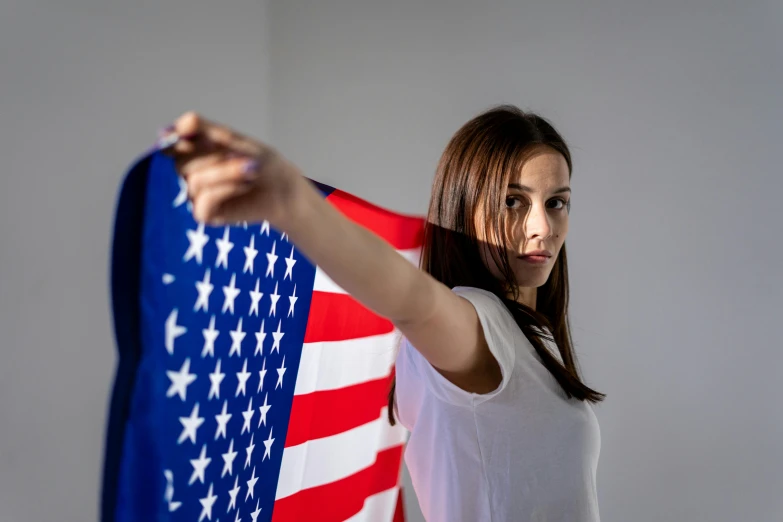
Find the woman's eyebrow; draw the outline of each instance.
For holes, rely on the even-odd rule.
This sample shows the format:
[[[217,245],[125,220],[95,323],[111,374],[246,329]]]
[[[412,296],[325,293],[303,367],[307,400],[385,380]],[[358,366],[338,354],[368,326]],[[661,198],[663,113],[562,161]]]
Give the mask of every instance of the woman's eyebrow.
[[[515,183],[510,183],[507,188],[517,189],[524,192],[535,192],[532,188],[521,184]],[[565,186],[556,189],[552,192],[556,194],[567,192],[571,192],[570,188]]]

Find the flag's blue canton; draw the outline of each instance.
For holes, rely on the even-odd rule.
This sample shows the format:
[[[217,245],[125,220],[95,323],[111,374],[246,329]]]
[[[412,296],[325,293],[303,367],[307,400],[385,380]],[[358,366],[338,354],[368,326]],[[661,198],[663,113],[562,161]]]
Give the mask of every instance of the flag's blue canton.
[[[263,521],[271,518],[316,268],[280,233],[265,225],[248,225],[214,228],[194,223],[183,183],[176,175],[169,158],[158,154],[149,159],[141,229],[138,292],[139,332],[124,331],[140,336],[140,352],[134,362],[135,370],[123,428],[114,428],[123,433],[113,514],[117,522],[159,521]],[[115,297],[123,275],[117,273],[118,262],[133,269],[134,264],[115,259],[114,274]],[[116,396],[111,417],[116,425],[120,401]],[[122,335],[124,317],[116,317],[118,337]],[[111,487],[110,458],[104,488]]]

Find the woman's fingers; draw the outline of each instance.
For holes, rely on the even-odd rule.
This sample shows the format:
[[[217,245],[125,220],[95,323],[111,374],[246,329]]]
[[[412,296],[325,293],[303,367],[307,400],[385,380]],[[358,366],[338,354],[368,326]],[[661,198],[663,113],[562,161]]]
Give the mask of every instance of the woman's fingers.
[[[229,203],[234,200],[248,194],[252,188],[251,184],[241,183],[222,183],[211,185],[201,190],[197,197],[192,199],[193,209],[193,216],[196,221],[214,225],[223,225],[228,223],[230,218],[228,212],[232,207]]]
[[[188,192],[191,199],[198,198],[205,191],[217,186],[228,184],[249,186],[255,178],[257,165],[253,159],[237,157],[210,164],[197,169],[192,169],[187,178]]]
[[[190,111],[179,117],[173,124],[174,132],[182,138],[172,149],[177,154],[208,153],[219,149],[245,155],[259,155],[262,151],[262,146],[256,141],[236,132],[230,128],[213,122],[194,112]]]
[[[217,166],[231,159],[241,157],[237,155],[230,155],[223,151],[214,151],[207,153],[199,154],[195,153],[187,154],[178,154],[174,156],[175,168],[180,175],[187,179],[190,175],[199,171]]]
[[[274,149],[239,133],[230,128],[211,121],[194,112],[187,112],[178,118],[173,125],[164,130],[164,135],[170,134],[177,142],[162,150],[173,157],[177,171],[187,182],[188,194],[193,206],[193,216],[197,221],[213,224],[246,221],[268,215],[276,215],[278,198],[266,198],[276,203],[268,206],[261,197],[270,192],[280,192],[297,174],[285,162],[275,161],[280,158]],[[262,169],[266,173],[265,182],[254,183]]]

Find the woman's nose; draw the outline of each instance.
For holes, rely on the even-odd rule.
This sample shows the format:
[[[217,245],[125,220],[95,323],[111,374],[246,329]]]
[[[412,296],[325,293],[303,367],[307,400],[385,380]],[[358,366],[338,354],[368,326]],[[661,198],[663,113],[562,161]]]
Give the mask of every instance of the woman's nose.
[[[545,208],[534,205],[529,208],[529,211],[525,219],[525,225],[524,229],[526,238],[530,238],[541,237],[545,238],[551,235],[552,228],[549,217]]]

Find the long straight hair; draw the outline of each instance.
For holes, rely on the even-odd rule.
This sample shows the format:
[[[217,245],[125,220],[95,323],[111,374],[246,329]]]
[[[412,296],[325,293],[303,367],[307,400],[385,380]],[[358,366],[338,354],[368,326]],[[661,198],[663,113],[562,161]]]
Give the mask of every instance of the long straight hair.
[[[537,291],[537,311],[517,301],[519,294],[517,281],[508,261],[505,237],[505,214],[502,210],[511,173],[518,172],[530,151],[536,146],[547,146],[561,154],[567,162],[570,179],[572,168],[571,156],[566,142],[550,123],[540,116],[509,105],[502,105],[480,114],[461,127],[450,140],[440,159],[433,184],[420,261],[420,268],[448,287],[469,286],[485,289],[500,298],[538,354],[543,364],[559,383],[567,397],[598,403],[606,396],[583,384],[573,351],[568,313],[569,291],[566,246],[562,246],[548,279]],[[481,258],[481,245],[477,238],[475,219],[477,212],[484,212],[486,245],[502,277],[494,277]],[[394,426],[396,379],[393,378],[388,398],[388,420]],[[562,357],[562,365],[544,346],[542,338],[554,340]],[[543,327],[548,328],[552,336],[543,335]]]

